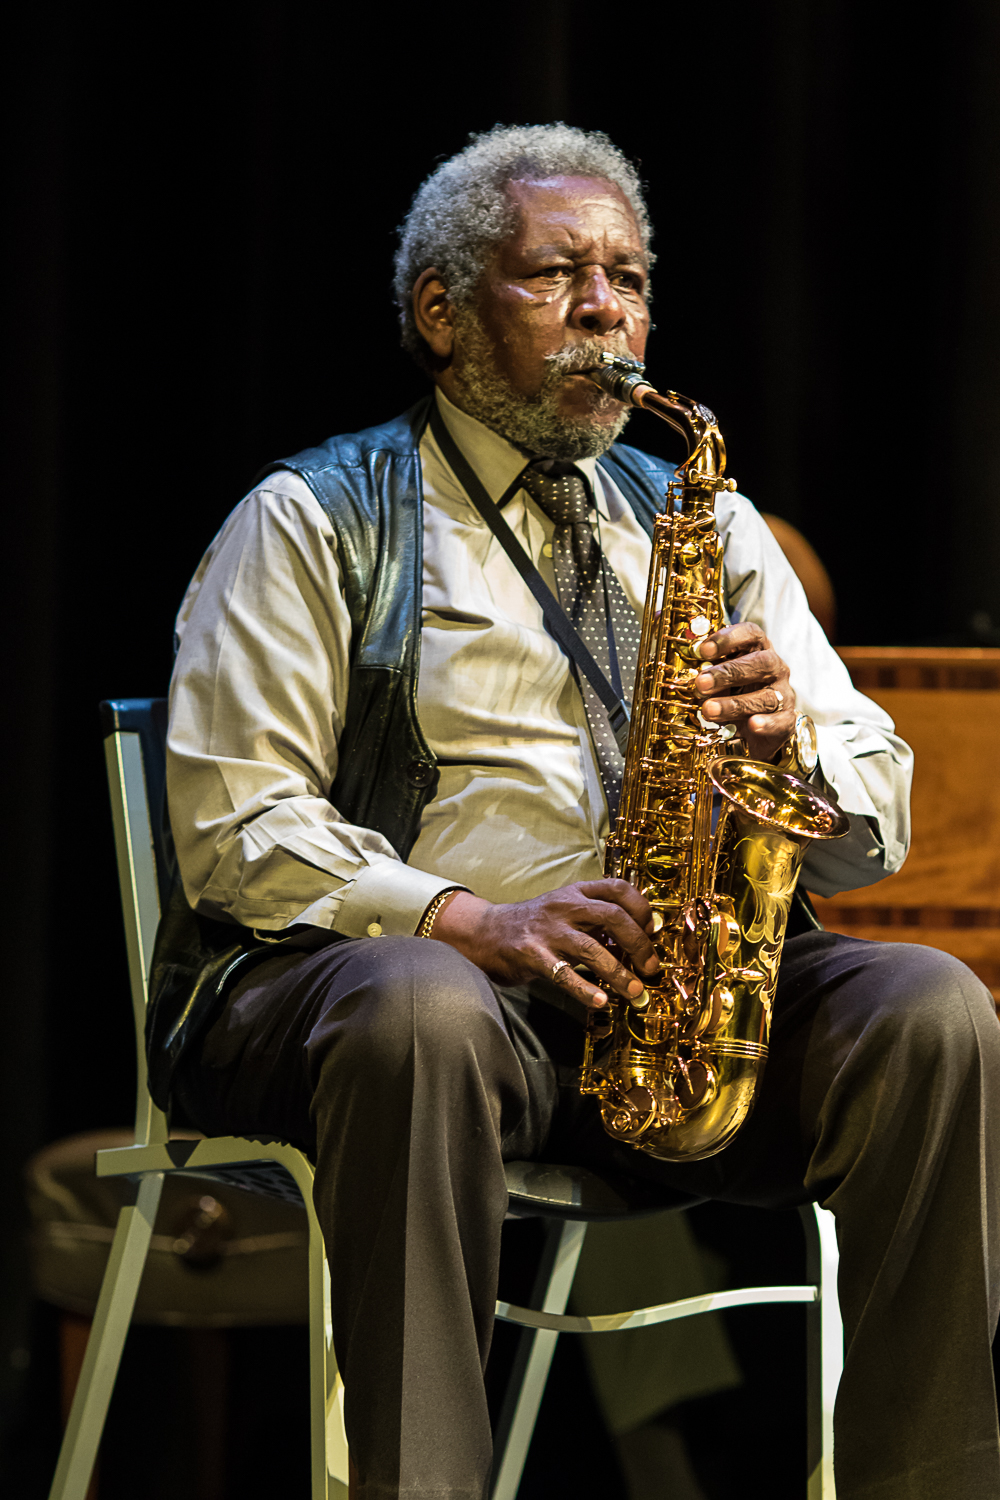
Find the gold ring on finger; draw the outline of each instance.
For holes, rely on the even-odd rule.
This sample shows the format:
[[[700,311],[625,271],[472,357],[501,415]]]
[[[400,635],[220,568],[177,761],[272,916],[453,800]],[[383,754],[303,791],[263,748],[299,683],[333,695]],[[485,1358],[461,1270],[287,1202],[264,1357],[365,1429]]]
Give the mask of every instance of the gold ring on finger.
[[[772,689],[777,700],[776,707],[778,711],[782,708],[784,701],[784,696],[778,689]]]
[[[559,960],[553,966],[551,972],[551,977],[554,982],[558,982],[561,974],[563,970],[569,967],[567,960]]]

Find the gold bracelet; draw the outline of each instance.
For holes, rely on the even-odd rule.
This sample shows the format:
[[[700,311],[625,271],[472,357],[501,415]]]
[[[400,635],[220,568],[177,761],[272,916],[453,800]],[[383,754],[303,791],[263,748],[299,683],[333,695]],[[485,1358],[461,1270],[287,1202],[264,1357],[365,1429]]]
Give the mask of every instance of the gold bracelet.
[[[435,921],[445,901],[461,887],[451,887],[439,893],[428,906],[416,930],[415,935],[422,938],[430,938]]]

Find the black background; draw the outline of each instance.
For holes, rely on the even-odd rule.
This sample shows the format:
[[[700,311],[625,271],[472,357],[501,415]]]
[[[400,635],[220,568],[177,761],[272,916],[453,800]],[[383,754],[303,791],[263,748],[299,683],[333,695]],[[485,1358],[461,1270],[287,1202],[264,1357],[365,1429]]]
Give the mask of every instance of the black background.
[[[166,691],[173,615],[202,549],[265,461],[395,413],[421,393],[422,379],[398,350],[389,286],[393,230],[432,163],[496,121],[564,120],[604,130],[641,165],[657,230],[652,378],[705,400],[719,413],[740,488],[805,531],[832,572],[844,643],[997,642],[998,586],[998,204],[1000,10],[989,0],[926,9],[840,0],[769,0],[621,8],[548,0],[517,6],[418,8],[267,3],[192,7],[38,4],[16,6],[6,21],[4,586],[4,1024],[1,1187],[8,1226],[0,1262],[0,1411],[7,1426],[22,1422],[30,1330],[17,1187],[21,1161],[35,1146],[73,1130],[127,1121],[132,1087],[130,1022],[96,704],[101,697]],[[670,454],[668,435],[632,423],[629,439]]]

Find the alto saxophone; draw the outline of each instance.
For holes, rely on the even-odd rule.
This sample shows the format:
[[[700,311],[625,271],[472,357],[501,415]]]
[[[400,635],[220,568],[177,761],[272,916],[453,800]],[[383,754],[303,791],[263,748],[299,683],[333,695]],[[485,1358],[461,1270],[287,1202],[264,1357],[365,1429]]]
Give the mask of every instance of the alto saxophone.
[[[703,665],[697,649],[703,639],[726,625],[723,597],[723,548],[713,515],[717,491],[736,488],[725,476],[725,446],[714,415],[706,406],[671,391],[661,395],[643,378],[643,365],[604,354],[602,364],[587,373],[606,393],[655,413],[687,439],[688,456],[667,488],[665,513],[656,516],[619,816],[606,848],[605,875],[627,880],[643,893],[653,909],[653,942],[663,970],[636,1000],[610,996],[607,1007],[589,1014],[580,1089],[600,1098],[604,1127],[613,1138],[666,1161],[694,1161],[716,1154],[730,1142],[751,1111],[767,1055],[771,1013],[788,914],[804,853],[812,840],[837,838],[847,832],[848,820],[835,804],[802,779],[750,758],[732,727],[712,724],[702,716],[693,683]]]

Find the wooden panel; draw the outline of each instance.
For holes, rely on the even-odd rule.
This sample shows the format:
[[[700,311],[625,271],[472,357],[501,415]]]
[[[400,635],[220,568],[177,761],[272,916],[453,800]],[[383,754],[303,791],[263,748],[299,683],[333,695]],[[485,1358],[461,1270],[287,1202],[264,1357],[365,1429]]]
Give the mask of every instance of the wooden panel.
[[[884,881],[840,899],[851,905],[976,908],[1000,906],[1000,779],[993,772],[1000,740],[1000,694],[885,689],[870,693],[891,716],[901,737],[913,748],[915,758],[912,800],[913,836],[910,853],[902,870]]]
[[[838,652],[849,668],[855,686],[878,701],[878,690],[895,688],[927,691],[948,690],[1000,692],[1000,648],[903,648],[845,647]]]
[[[1000,649],[845,648],[841,651],[857,687],[884,707],[916,754],[912,801],[913,835],[910,854],[902,870],[877,885],[814,902],[821,920],[831,930],[879,940],[922,942],[953,953],[971,966],[1000,1000],[1000,780],[995,771],[1000,743]]]

